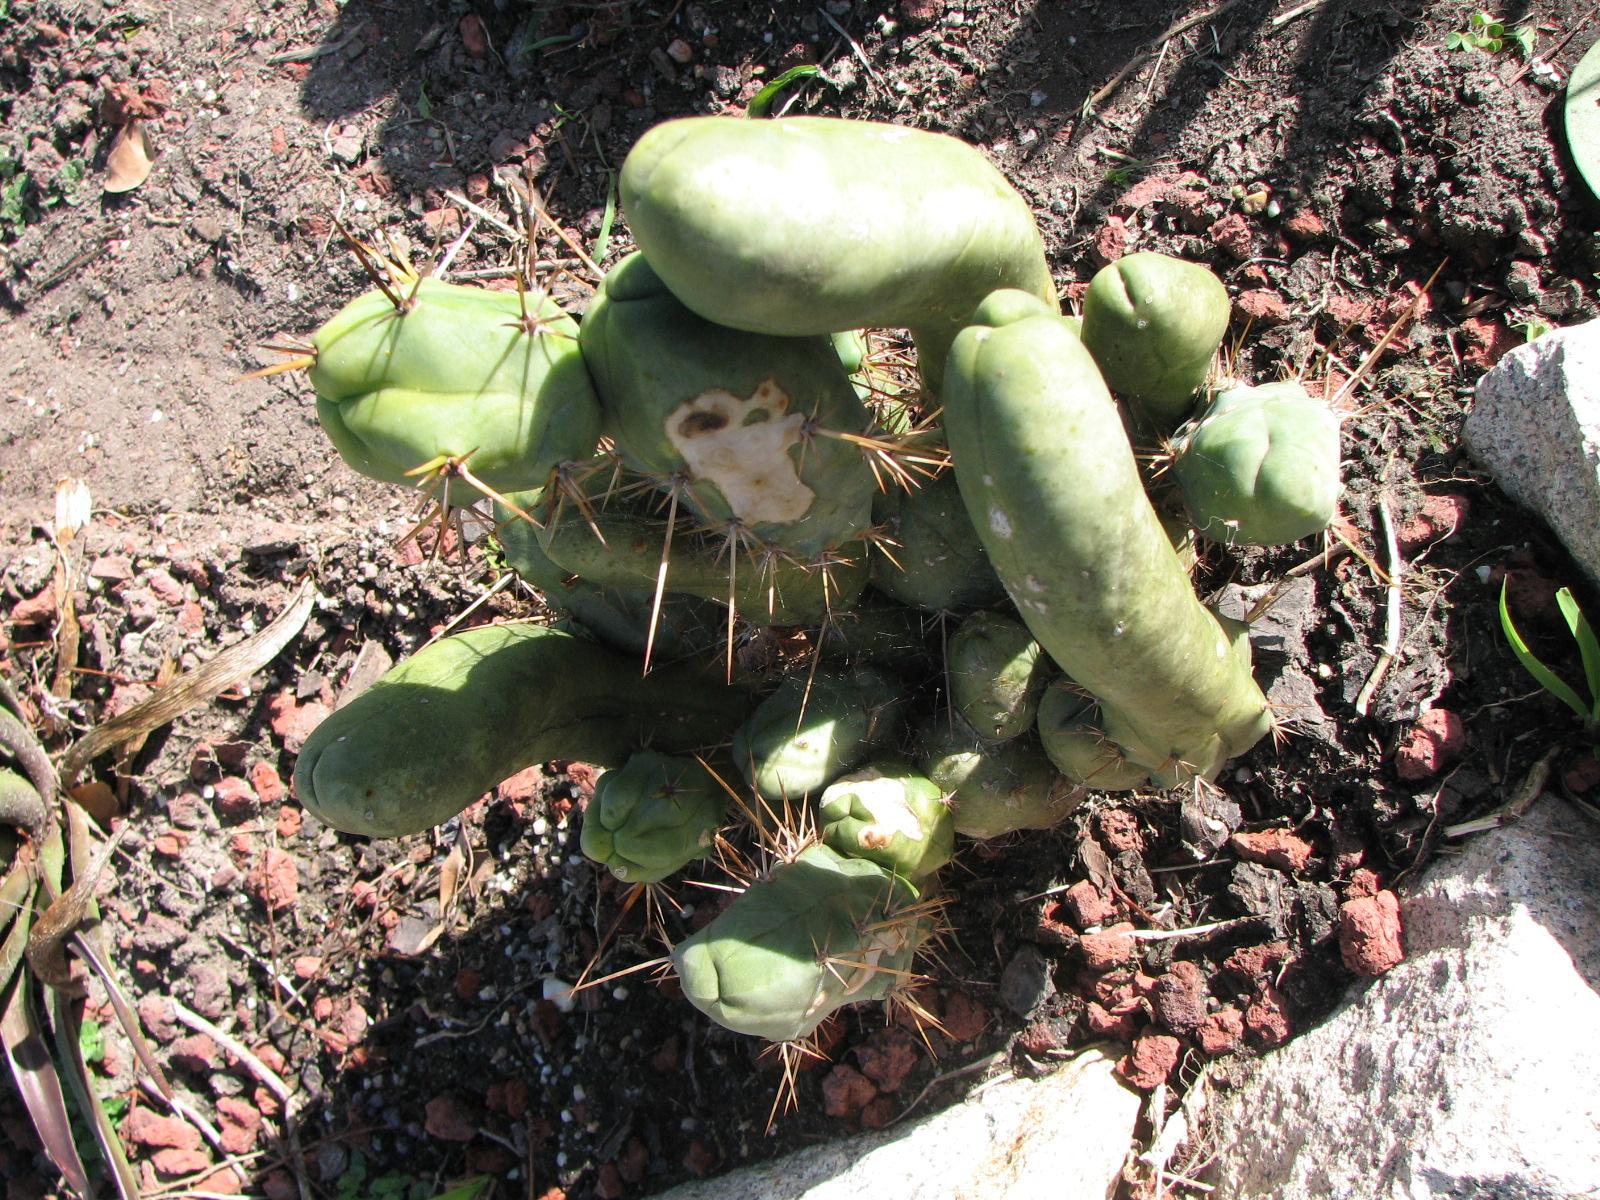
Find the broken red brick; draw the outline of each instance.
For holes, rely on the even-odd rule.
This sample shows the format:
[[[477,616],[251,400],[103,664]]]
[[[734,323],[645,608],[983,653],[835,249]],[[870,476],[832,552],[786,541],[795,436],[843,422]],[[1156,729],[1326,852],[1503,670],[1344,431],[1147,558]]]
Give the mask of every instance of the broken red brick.
[[[1470,511],[1470,502],[1467,497],[1453,494],[1425,495],[1417,512],[1396,531],[1397,541],[1401,549],[1409,556],[1425,547],[1455,534]]]
[[[1281,227],[1284,232],[1292,241],[1302,243],[1318,241],[1327,234],[1326,224],[1313,212],[1307,209],[1300,209],[1286,216],[1282,222]]]
[[[271,807],[281,804],[287,796],[287,790],[276,768],[269,762],[258,760],[250,765],[248,772],[248,781],[264,807]]]
[[[1229,955],[1223,962],[1223,967],[1243,981],[1254,984],[1266,979],[1290,956],[1291,948],[1287,942],[1276,941],[1268,943],[1240,948]]]
[[[1111,215],[1095,234],[1089,245],[1087,253],[1090,260],[1096,267],[1104,267],[1122,258],[1128,251],[1129,237],[1127,223],[1121,216]]]
[[[1117,1064],[1116,1073],[1132,1086],[1141,1090],[1149,1090],[1164,1082],[1177,1066],[1182,1048],[1178,1039],[1169,1035],[1145,1034],[1135,1041],[1129,1054]]]
[[[898,1091],[911,1071],[916,1067],[921,1058],[916,1040],[903,1029],[891,1026],[876,1032],[855,1048],[855,1056],[862,1073],[874,1083],[881,1092],[890,1093]]]
[[[878,1095],[878,1087],[863,1074],[846,1064],[837,1064],[824,1079],[822,1085],[825,1112],[828,1116],[841,1119],[852,1119],[858,1117],[863,1107]]]
[[[1371,896],[1348,900],[1340,906],[1339,937],[1341,957],[1348,968],[1357,974],[1374,976],[1382,974],[1404,960],[1401,917],[1398,899],[1394,892],[1385,890]]]
[[[254,864],[246,878],[246,891],[271,911],[282,911],[293,906],[298,896],[298,871],[295,859],[284,851],[268,847]]]
[[[216,1104],[220,1134],[220,1145],[225,1152],[231,1155],[243,1155],[253,1151],[263,1125],[263,1115],[249,1102],[241,1097],[219,1097]]]
[[[1206,976],[1193,961],[1177,961],[1156,982],[1153,1001],[1157,1016],[1168,1029],[1183,1036],[1192,1038],[1206,1015],[1208,992]]]
[[[1454,763],[1466,749],[1465,727],[1460,717],[1452,711],[1440,708],[1423,712],[1402,737],[1395,754],[1396,771],[1400,778],[1409,781],[1419,781],[1433,777]]]
[[[329,708],[315,699],[302,704],[296,698],[292,690],[284,689],[268,699],[267,705],[270,727],[290,753],[298,753],[317,726],[330,714]]]
[[[1137,949],[1136,940],[1127,935],[1135,928],[1132,924],[1124,922],[1098,933],[1086,934],[1080,939],[1080,947],[1087,967],[1092,971],[1104,971],[1127,962],[1133,958]]]
[[[255,816],[259,807],[259,801],[253,789],[246,780],[233,776],[224,776],[213,785],[215,807],[219,817],[224,821],[236,823],[248,820]]]
[[[1245,1027],[1255,1042],[1263,1047],[1270,1048],[1285,1043],[1292,1034],[1292,1025],[1289,1017],[1286,1000],[1276,986],[1269,982],[1263,983],[1257,996],[1247,1007],[1244,1018]]]
[[[1286,829],[1271,829],[1250,833],[1234,833],[1229,840],[1230,847],[1240,859],[1291,872],[1303,871],[1314,855],[1314,847],[1306,840]]]
[[[973,1041],[981,1035],[987,1026],[989,1017],[988,1008],[963,991],[951,990],[945,993],[939,1016],[941,1024],[952,1040],[961,1043]]]
[[[1281,295],[1271,288],[1256,288],[1240,292],[1234,299],[1234,307],[1237,313],[1264,328],[1285,323],[1290,317],[1289,307]]]
[[[1084,1025],[1093,1036],[1131,1042],[1138,1023],[1139,1009],[1133,1008],[1113,1013],[1098,1002],[1090,1001],[1085,1010]]]
[[[1487,371],[1497,364],[1505,354],[1523,343],[1522,337],[1502,323],[1487,317],[1478,316],[1464,320],[1459,328],[1464,342],[1462,357],[1467,365],[1482,371]]]
[[[201,1136],[196,1128],[176,1116],[164,1116],[144,1108],[137,1108],[130,1113],[122,1128],[123,1134],[132,1144],[146,1148],[198,1149],[201,1144]]]
[[[1208,228],[1207,234],[1214,244],[1234,258],[1242,261],[1253,256],[1254,231],[1242,213],[1233,212],[1222,217]]]
[[[1206,1016],[1196,1029],[1196,1039],[1203,1053],[1210,1057],[1215,1057],[1228,1052],[1235,1048],[1243,1038],[1245,1030],[1244,1018],[1237,1008],[1228,1006]]]
[[[1061,901],[1079,930],[1084,930],[1101,925],[1115,917],[1117,912],[1116,907],[1091,880],[1083,880],[1069,887]]]

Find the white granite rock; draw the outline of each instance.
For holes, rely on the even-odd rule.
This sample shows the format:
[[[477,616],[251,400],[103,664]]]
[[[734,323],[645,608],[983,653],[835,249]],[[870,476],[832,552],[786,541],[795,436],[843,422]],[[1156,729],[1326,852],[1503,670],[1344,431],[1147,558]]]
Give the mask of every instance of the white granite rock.
[[[1132,1135],[1141,1098],[1118,1083],[1111,1072],[1116,1060],[1091,1048],[1055,1074],[1036,1080],[1012,1078],[980,1087],[964,1101],[919,1121],[803,1150],[774,1161],[672,1189],[657,1200],[955,1200],[1106,1200],[1113,1193]]]
[[[1550,1200],[1600,1196],[1600,881],[1600,829],[1570,806],[1547,795],[1514,826],[1478,837],[1430,868],[1419,888],[1402,902],[1407,959],[1386,975],[1361,986],[1332,1019],[1261,1060],[1248,1084],[1216,1098],[1217,1195],[1231,1198],[1406,1200]]]
[[[1591,579],[1600,586],[1600,320],[1555,331],[1510,352],[1480,380],[1462,435],[1467,448],[1492,474],[1503,490],[1520,504],[1543,517]]]

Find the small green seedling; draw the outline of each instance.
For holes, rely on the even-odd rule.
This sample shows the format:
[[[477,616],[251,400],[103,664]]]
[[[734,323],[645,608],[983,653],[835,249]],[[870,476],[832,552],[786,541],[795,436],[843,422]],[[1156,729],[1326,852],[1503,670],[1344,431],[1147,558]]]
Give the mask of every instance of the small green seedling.
[[[1473,49],[1492,54],[1500,52],[1508,42],[1517,47],[1524,58],[1531,58],[1534,44],[1535,32],[1532,26],[1521,26],[1508,31],[1502,20],[1482,11],[1473,13],[1466,31],[1454,31],[1447,35],[1446,46],[1450,50]]]
[[[1507,604],[1507,585],[1503,580],[1499,603],[1499,612],[1502,628],[1517,659],[1542,687],[1570,708],[1583,721],[1585,733],[1593,734],[1600,730],[1600,643],[1569,589],[1564,587],[1557,592],[1556,599],[1567,625],[1579,647],[1590,702],[1586,703],[1575,690],[1535,657],[1514,626]],[[1600,757],[1600,745],[1596,745],[1596,754]]]

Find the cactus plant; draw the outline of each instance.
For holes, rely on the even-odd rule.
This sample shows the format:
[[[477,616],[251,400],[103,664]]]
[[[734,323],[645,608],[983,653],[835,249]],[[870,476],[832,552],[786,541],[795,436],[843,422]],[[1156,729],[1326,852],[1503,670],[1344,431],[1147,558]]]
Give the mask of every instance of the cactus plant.
[[[824,842],[842,855],[865,858],[916,884],[934,873],[952,858],[955,828],[951,811],[944,801],[940,787],[900,762],[885,762],[865,766],[841,776],[822,791],[818,806],[818,823]]]
[[[1171,430],[1192,410],[1195,393],[1203,385],[1227,327],[1232,304],[1222,283],[1203,266],[1159,254],[1142,252],[1121,258],[1098,271],[1084,294],[1081,337],[1109,387],[1126,400],[1139,426],[1162,434]]]
[[[1005,308],[986,304],[951,349],[945,419],[961,491],[978,534],[1030,631],[1059,666],[1100,700],[1103,726],[1128,756],[1160,781],[1213,776],[1225,760],[1253,745],[1271,725],[1266,702],[1250,673],[1247,642],[1241,648],[1197,598],[1156,514],[1146,498],[1122,422],[1091,356],[1061,319],[1041,315],[990,326],[988,316]]]
[[[1339,419],[1328,404],[1311,397],[1300,383],[1291,380],[1253,387],[1237,386],[1220,392],[1174,436],[1172,470],[1193,528],[1211,541],[1266,546],[1286,544],[1322,531],[1334,520],[1339,490]]]
[[[912,329],[924,378],[936,390],[948,345],[982,299],[996,288],[1016,288],[1055,304],[1055,291],[1039,234],[1025,201],[978,150],[952,137],[891,125],[810,116],[767,122],[722,117],[695,117],[663,123],[644,134],[624,162],[620,183],[623,208],[639,245],[674,294],[705,318],[728,327],[789,336],[824,334],[864,327],[899,327]]]
[[[1168,435],[1189,412],[1228,321],[1227,291],[1204,268],[1142,253],[1119,261],[1091,282],[1081,327],[1062,314],[1027,205],[979,152],[950,138],[889,126],[811,118],[764,122],[695,117],[651,130],[623,166],[621,198],[641,250],[610,271],[579,328],[550,306],[407,277],[355,302],[315,335],[312,376],[331,436],[356,468],[397,483],[468,461],[494,497],[508,564],[597,642],[555,629],[508,625],[468,631],[421,650],[318,729],[301,754],[295,783],[305,805],[344,831],[391,836],[435,825],[526,764],[557,756],[608,765],[583,824],[584,852],[629,882],[656,883],[706,851],[735,789],[687,753],[729,753],[747,788],[733,807],[784,860],[672,955],[690,1002],[732,1029],[783,1042],[807,1037],[838,1006],[887,994],[930,929],[918,892],[932,887],[959,834],[980,839],[1057,825],[1094,790],[1169,786],[1211,776],[1270,726],[1242,627],[1211,614],[1189,585],[1193,532],[1159,516],[1146,497],[1127,433]],[[1230,541],[1276,538],[1330,512],[1338,438],[1271,387],[1225,391],[1173,438],[1174,470],[1193,520]],[[942,390],[943,419],[895,366],[867,369],[865,327],[911,327],[925,383]],[[704,652],[743,631],[748,636],[750,692],[707,680]],[[780,836],[756,812],[812,797],[826,846]],[[913,481],[886,447],[942,464],[945,439],[955,473]],[[917,490],[872,490],[881,465]],[[640,677],[639,654],[687,659]],[[951,692],[944,712],[919,702],[946,678]],[[942,648],[944,613],[970,614]]]
[[[619,762],[647,741],[668,752],[691,750],[721,742],[749,706],[744,691],[709,681],[692,667],[665,668],[641,679],[634,659],[559,631],[529,623],[478,627],[436,642],[400,663],[318,726],[301,750],[294,772],[296,794],[308,811],[342,832],[391,837],[423,831],[453,816],[498,783],[532,764],[558,757],[575,757],[602,765]]]
[[[903,720],[904,699],[897,684],[881,671],[863,666],[841,673],[819,670],[813,675],[789,676],[763,701],[733,735],[732,750],[734,760],[756,791],[768,801],[797,800],[819,791],[844,771],[859,763],[896,734]]]
[[[728,796],[719,780],[698,759],[643,752],[631,756],[622,767],[602,773],[596,782],[594,794],[585,811],[580,842],[582,852],[626,883],[656,883],[709,852],[727,810]]]
[[[1032,727],[1051,665],[1023,623],[999,613],[976,612],[964,619],[949,639],[947,665],[952,701],[971,727],[988,740],[1007,741]]]
[[[927,921],[915,909],[916,892],[905,881],[867,860],[843,858],[826,846],[813,845],[748,888],[717,919],[678,945],[671,957],[685,996],[695,1007],[728,1029],[782,1043],[807,1038],[828,1015],[846,1004],[883,998],[894,986],[908,979],[917,949],[931,932]]]
[[[541,486],[557,462],[590,457],[600,435],[600,409],[576,342],[577,326],[553,301],[540,295],[529,312],[527,297],[420,278],[401,295],[392,290],[375,290],[356,298],[312,335],[315,357],[308,370],[323,428],[348,465],[362,474],[390,483],[412,483],[419,469],[442,459],[469,459],[473,476],[502,493]]]

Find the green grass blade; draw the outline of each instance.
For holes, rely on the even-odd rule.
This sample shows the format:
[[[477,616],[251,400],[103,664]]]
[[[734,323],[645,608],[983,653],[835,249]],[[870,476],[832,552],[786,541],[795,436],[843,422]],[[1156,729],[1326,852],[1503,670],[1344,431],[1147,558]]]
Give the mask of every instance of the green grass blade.
[[[1587,688],[1591,702],[1590,721],[1600,718],[1600,645],[1586,617],[1579,607],[1569,588],[1564,587],[1558,591],[1556,599],[1569,628],[1579,647]]]
[[[489,1176],[477,1176],[435,1197],[434,1200],[474,1200],[484,1189],[490,1181]]]
[[[779,94],[796,81],[821,74],[821,67],[811,64],[804,64],[789,69],[769,82],[756,93],[747,106],[747,117],[760,118],[769,116],[771,107]]]
[[[603,264],[607,254],[613,226],[617,212],[617,197],[616,174],[613,170],[607,173],[606,201],[600,225],[591,255],[595,264]]]
[[[1534,656],[1514,626],[1507,607],[1507,584],[1503,581],[1499,602],[1499,611],[1502,628],[1516,658],[1542,687],[1564,703],[1586,722],[1590,719],[1589,710],[1573,689]]]

